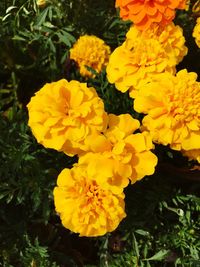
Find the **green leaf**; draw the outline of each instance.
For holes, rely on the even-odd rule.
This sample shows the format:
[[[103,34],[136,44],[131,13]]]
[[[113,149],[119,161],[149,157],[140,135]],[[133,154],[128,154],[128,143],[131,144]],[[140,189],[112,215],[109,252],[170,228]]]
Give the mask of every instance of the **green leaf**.
[[[76,40],[75,37],[69,33],[65,31],[62,30],[63,35],[67,38],[69,39],[67,40],[70,40],[73,44]]]
[[[21,41],[26,41],[26,39],[18,35],[15,35],[12,39],[12,40]]]
[[[138,244],[136,239],[134,233],[132,233],[132,243],[134,251],[138,259],[139,259],[140,256]]]
[[[151,261],[149,260],[154,261],[160,261],[164,259],[165,259],[165,258],[169,253],[171,251],[167,250],[161,250],[158,252],[153,256],[147,259],[144,259],[144,261]]]
[[[57,27],[51,23],[47,21],[42,24],[48,28],[52,28],[50,29],[55,28]]]
[[[18,6],[11,6],[6,9],[6,14],[7,14],[14,9],[18,8],[16,7]]]
[[[10,13],[6,15],[2,18],[2,22],[6,20],[11,14],[12,13]]]
[[[120,24],[120,20],[117,18],[114,19],[114,20],[110,25],[108,29],[111,29],[115,26],[119,24]]]
[[[66,46],[70,47],[71,45],[71,44],[68,38],[64,35],[59,32],[55,34],[58,36],[59,40],[60,43],[64,43]]]
[[[37,26],[41,26],[44,22],[47,16],[48,12],[48,8],[46,8],[38,17],[36,23]]]
[[[135,229],[135,233],[136,233],[143,236],[149,236],[149,232],[147,231],[145,231],[141,229],[137,229],[136,231]]]
[[[66,51],[63,55],[60,62],[62,63],[60,64],[63,64],[68,56],[68,53],[70,52]]]

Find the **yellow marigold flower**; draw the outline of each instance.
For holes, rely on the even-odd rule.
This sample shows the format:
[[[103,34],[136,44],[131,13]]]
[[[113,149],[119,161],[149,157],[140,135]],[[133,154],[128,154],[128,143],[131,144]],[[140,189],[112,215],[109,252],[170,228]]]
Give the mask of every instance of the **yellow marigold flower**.
[[[198,161],[199,164],[200,162],[200,149],[192,149],[194,150],[182,151],[184,153],[182,154],[186,156],[190,159],[188,160],[194,160]]]
[[[155,24],[148,30],[144,32],[139,31],[135,26],[132,26],[128,32],[126,37],[126,41],[111,54],[107,69],[107,76],[110,83],[115,83],[116,88],[122,92],[129,90],[130,96],[134,98],[135,93],[141,85],[151,80],[151,76],[167,71],[175,73],[175,67],[187,53],[187,49],[184,44],[185,40],[182,29],[178,26],[176,26],[172,23],[171,23],[165,27],[159,26]]]
[[[157,157],[150,151],[153,147],[152,141],[149,134],[147,132],[141,133],[137,133],[133,134],[135,130],[139,129],[140,124],[138,120],[132,118],[132,116],[128,114],[122,114],[118,116],[110,113],[109,118],[108,129],[104,132],[104,136],[97,138],[92,138],[88,141],[91,152],[92,151],[99,154],[91,160],[91,155],[88,160],[87,156],[81,156],[80,159],[82,161],[90,162],[91,166],[91,169],[104,169],[103,165],[104,166],[112,166],[112,170],[114,174],[112,183],[114,182],[117,176],[117,184],[122,184],[124,188],[128,183],[128,178],[133,183],[147,175],[151,175],[154,173],[157,162]],[[123,177],[123,180],[122,180],[118,177]]]
[[[85,36],[81,36],[70,50],[70,59],[73,59],[78,65],[80,72],[81,76],[93,77],[93,76],[92,72],[87,69],[86,66],[93,68],[97,73],[100,73],[103,68],[107,65],[110,53],[110,47],[101,39],[95,36],[83,35]]]
[[[165,145],[169,144],[172,149],[179,150],[187,150],[200,149],[200,83],[196,81],[197,77],[197,74],[192,72],[188,74],[187,70],[180,70],[176,76],[169,73],[158,74],[152,81],[141,88],[140,89],[134,101],[134,109],[138,112],[148,114],[144,117],[143,122],[144,128],[150,132],[154,141],[161,144]]]
[[[29,121],[28,123],[32,130],[32,131],[38,142],[48,148],[52,148],[60,151],[64,151],[66,154],[73,155],[80,153],[88,149],[85,144],[85,138],[93,134],[102,132],[107,126],[107,115],[104,110],[104,105],[102,100],[98,96],[94,88],[88,88],[86,84],[75,81],[69,81],[63,79],[56,82],[48,83],[43,86],[31,99],[31,100],[27,106],[29,113]]]
[[[126,36],[126,42],[128,42],[128,48],[129,46],[132,50],[136,44],[137,41],[140,37],[144,42],[149,39],[153,39],[157,40],[162,47],[166,52],[171,60],[174,61],[173,65],[176,65],[182,61],[183,57],[187,54],[188,50],[186,46],[185,45],[185,39],[183,35],[183,30],[180,26],[176,25],[172,22],[164,27],[160,25],[156,24],[153,24],[150,29],[144,32],[140,31],[134,26],[131,27]]]
[[[192,36],[195,38],[195,41],[198,47],[200,48],[200,16],[197,20],[195,27],[194,27]]]
[[[78,164],[85,168],[88,168],[89,172],[93,175],[93,174],[97,176],[98,175],[103,184],[103,180],[102,177],[107,177],[105,181],[108,186],[109,184],[109,186],[113,193],[117,194],[122,193],[124,188],[128,186],[129,182],[129,179],[131,175],[131,167],[126,164],[125,164],[113,156],[111,151],[106,151],[102,152],[88,152],[84,154],[82,154],[79,158],[79,162]],[[101,170],[97,175],[96,170]]]
[[[185,7],[186,0],[125,0],[127,1],[121,0],[116,0],[116,7],[120,7],[120,17],[124,20],[131,20],[136,26],[137,27],[142,30],[145,30],[149,28],[155,23],[162,25],[166,25],[168,24],[174,19],[175,15],[175,9],[184,9]]]
[[[124,193],[122,192],[117,194],[112,192],[112,189],[106,181],[109,177],[104,176],[101,172],[101,169],[91,170],[83,166],[77,164],[71,169],[64,169],[58,177],[57,186],[54,190],[54,198],[56,210],[60,215],[62,223],[67,229],[80,234],[80,236],[86,236],[90,237],[95,236],[101,236],[116,229],[120,222],[126,215],[124,209]]]
[[[132,50],[128,49],[127,45],[128,43],[126,42],[121,46],[115,49],[111,56],[106,70],[107,74],[108,81],[115,84],[116,88],[123,93],[129,90],[130,96],[134,98],[135,93],[142,85],[150,80],[152,76],[165,71],[175,72],[175,68],[173,62],[170,62],[167,54],[158,42],[159,41],[151,39],[144,42],[141,40],[137,44]]]

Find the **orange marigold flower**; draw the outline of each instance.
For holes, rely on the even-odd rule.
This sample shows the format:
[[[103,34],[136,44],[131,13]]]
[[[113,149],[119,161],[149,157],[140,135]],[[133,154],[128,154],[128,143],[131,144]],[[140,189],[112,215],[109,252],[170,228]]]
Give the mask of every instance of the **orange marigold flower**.
[[[91,138],[88,141],[90,150],[97,154],[93,157],[93,161],[90,155],[88,159],[88,154],[80,157],[81,162],[83,161],[90,162],[91,169],[106,169],[107,167],[102,166],[112,166],[113,176],[113,182],[111,179],[111,183],[115,183],[117,178],[117,184],[122,185],[125,187],[128,183],[128,178],[133,183],[147,175],[151,175],[154,173],[157,162],[157,157],[150,151],[153,147],[152,140],[150,136],[147,132],[141,133],[132,134],[139,128],[140,124],[138,120],[132,118],[132,116],[128,114],[122,114],[118,116],[113,114],[109,114],[109,119],[108,128],[102,136]],[[122,177],[123,179],[119,178]]]
[[[126,41],[111,54],[107,69],[107,77],[110,83],[115,83],[116,88],[122,92],[129,90],[130,96],[134,98],[134,96],[139,87],[150,80],[153,75],[167,71],[175,73],[175,67],[187,53],[187,49],[184,44],[185,40],[182,29],[178,26],[176,26],[172,23],[164,27],[156,25],[144,32],[139,31],[135,26],[132,26],[128,32],[126,37]]]
[[[186,151],[196,149],[200,149],[200,83],[196,81],[197,77],[197,74],[192,72],[188,74],[187,70],[180,70],[175,77],[169,73],[160,74],[154,77],[152,81],[141,88],[140,89],[134,101],[134,109],[138,112],[147,114],[142,121],[144,129],[149,131],[154,141],[164,145],[170,145],[171,148],[177,150],[184,150]]]
[[[124,20],[131,20],[139,29],[144,30],[148,29],[149,28],[155,23],[162,25],[166,25],[168,24],[174,19],[175,15],[175,9],[185,9],[186,0],[125,0],[116,0],[116,7],[120,7],[120,17]]]
[[[73,59],[78,65],[80,72],[82,76],[92,77],[94,76],[91,71],[88,70],[87,67],[91,67],[93,69],[98,73],[107,65],[110,53],[110,47],[101,39],[95,36],[83,35],[85,36],[81,36],[70,50],[70,59]]]
[[[200,48],[200,17],[199,17],[196,22],[196,24],[193,30],[193,34],[192,35],[195,39],[195,41],[198,47]]]
[[[57,186],[54,190],[54,199],[56,211],[60,214],[62,224],[68,229],[83,236],[93,237],[94,236],[101,236],[116,229],[120,222],[126,215],[124,209],[124,192],[113,193],[112,188],[107,181],[108,177],[99,169],[92,170],[89,168],[77,164],[71,169],[64,169],[58,177]]]
[[[104,110],[104,105],[102,100],[98,96],[94,88],[88,88],[86,84],[75,81],[69,81],[63,79],[56,82],[48,83],[43,86],[31,99],[28,105],[27,105],[29,113],[29,121],[28,123],[32,130],[32,131],[38,142],[48,148],[52,148],[64,152],[69,155],[74,155],[86,150],[87,150],[85,143],[85,138],[89,136],[95,132],[96,134],[102,132],[107,126],[107,115]]]

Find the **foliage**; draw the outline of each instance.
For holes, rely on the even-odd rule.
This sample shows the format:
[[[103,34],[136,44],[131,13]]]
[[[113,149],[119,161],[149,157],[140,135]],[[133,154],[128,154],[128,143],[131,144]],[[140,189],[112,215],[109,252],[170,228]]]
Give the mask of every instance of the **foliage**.
[[[198,228],[199,230],[199,204],[200,198],[190,194],[189,191],[197,192],[199,189],[199,185],[186,182],[182,189],[178,188],[176,184],[171,184],[167,178],[163,183],[163,177],[155,177],[152,182],[150,178],[142,183],[136,185],[132,188],[128,188],[127,196],[128,210],[128,218],[118,231],[111,236],[107,238],[107,243],[106,250],[101,249],[104,254],[103,266],[153,266],[161,266],[198,266],[199,262],[199,252],[200,248]]]
[[[62,227],[59,218],[55,213],[53,203],[52,190],[56,183],[56,177],[63,168],[70,167],[77,161],[77,157],[72,158],[52,150],[44,148],[36,143],[27,124],[27,116],[26,105],[32,96],[43,84],[63,77],[69,80],[76,79],[82,82],[86,81],[78,72],[74,63],[68,59],[69,50],[77,38],[83,34],[94,34],[102,38],[113,48],[122,43],[130,23],[120,21],[114,6],[115,1],[69,0],[47,0],[45,6],[39,7],[36,0],[1,0],[0,5],[0,21],[2,26],[0,32],[0,177],[0,267],[55,267],[59,266],[114,267],[122,266],[143,267],[200,266],[200,215],[199,174],[194,162],[188,163],[186,159],[177,152],[173,152],[168,148],[164,150],[162,146],[156,146],[156,153],[160,159],[156,174],[126,188],[126,209],[127,217],[117,231],[100,238],[81,238]],[[116,114],[128,112],[136,118],[141,119],[141,115],[132,110],[133,100],[115,89],[114,85],[108,83],[104,70],[94,78],[87,80],[88,86],[94,86],[100,97],[104,100],[106,111]],[[191,37],[191,32],[195,22],[195,15],[190,11],[186,13],[180,11],[175,21],[183,27],[189,49],[189,54],[177,68],[186,68],[191,71],[199,71],[199,63],[198,58],[200,52]]]

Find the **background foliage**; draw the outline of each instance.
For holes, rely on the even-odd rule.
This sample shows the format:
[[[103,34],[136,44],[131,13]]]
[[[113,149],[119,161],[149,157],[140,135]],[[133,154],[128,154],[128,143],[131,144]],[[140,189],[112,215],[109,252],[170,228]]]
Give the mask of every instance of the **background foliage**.
[[[0,6],[0,126],[0,266],[7,267],[66,267],[81,266],[92,267],[96,266],[105,267],[129,266],[133,267],[188,266],[200,266],[200,180],[198,168],[194,162],[189,162],[181,155],[161,146],[156,146],[156,153],[160,159],[155,175],[146,178],[134,185],[126,188],[126,207],[127,217],[116,231],[100,238],[80,238],[62,227],[59,218],[55,213],[53,203],[52,190],[56,183],[56,178],[59,172],[65,167],[69,167],[77,161],[76,157],[71,158],[52,150],[48,150],[37,144],[27,125],[27,116],[26,105],[35,91],[39,89],[44,83],[62,78],[85,81],[79,74],[74,63],[69,60],[69,49],[81,34],[94,34],[104,39],[113,49],[122,43],[130,23],[121,21],[114,6],[114,0],[103,0],[99,1],[85,0],[49,0],[44,7],[38,7],[35,0],[1,0]],[[119,114],[127,112],[140,119],[140,115],[135,113],[132,108],[132,101],[127,94],[122,94],[109,84],[104,71],[93,79],[87,80],[88,84],[94,86],[104,101],[106,110],[111,113]],[[176,19],[177,23],[183,27],[189,50],[188,55],[178,67],[198,72],[200,68],[200,63],[197,59],[200,53],[191,35],[196,17],[191,11],[187,12],[179,12]]]

